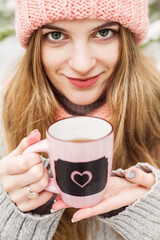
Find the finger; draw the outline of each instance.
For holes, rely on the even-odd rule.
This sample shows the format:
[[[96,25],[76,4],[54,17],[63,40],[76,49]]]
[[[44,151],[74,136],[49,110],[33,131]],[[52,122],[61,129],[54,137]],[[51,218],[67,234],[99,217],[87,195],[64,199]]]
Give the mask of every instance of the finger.
[[[72,222],[79,221],[83,219],[89,218],[100,214],[108,212],[112,210],[114,210],[120,208],[121,204],[120,203],[120,198],[119,196],[116,196],[109,198],[100,203],[95,206],[88,208],[78,210],[76,213],[74,213],[72,220]]]
[[[47,170],[48,169],[44,169],[44,174],[42,178],[38,181],[34,183],[29,185],[32,192],[36,192],[38,193],[46,189],[48,185],[49,181],[49,174]]]
[[[30,192],[28,190],[28,186],[26,186],[22,188],[19,188],[9,193],[11,200],[16,203],[21,203],[19,202],[25,201],[29,199],[29,194]],[[34,192],[39,193],[43,191],[48,185],[49,179],[49,175],[47,170],[45,170],[44,176],[40,181],[33,184],[29,185],[31,193],[32,192]]]
[[[107,192],[109,189],[113,192],[114,189],[119,189],[120,187],[123,188],[129,187],[133,185],[133,183],[126,180],[125,178],[114,176],[113,177],[111,176],[108,181],[107,186]]]
[[[149,189],[155,184],[155,177],[153,173],[147,173],[137,168],[132,168],[134,167],[130,168],[126,171],[125,175],[126,179],[133,183],[135,183],[143,186]]]
[[[9,193],[10,199],[16,204],[23,202],[30,199],[29,197],[29,193],[30,193],[27,188],[28,187],[25,187],[21,189],[17,189]],[[34,192],[36,192],[35,190]]]
[[[17,148],[13,151],[12,151],[11,155],[15,156],[20,155],[21,155],[26,148],[35,143],[39,141],[40,141],[41,137],[41,135],[39,131],[38,130],[34,130],[30,135],[22,139]]]
[[[61,198],[60,194],[56,194],[55,201],[55,202],[59,200],[61,200]]]
[[[21,174],[13,175],[6,176],[2,177],[2,185],[3,187],[8,193],[13,191],[19,188],[26,187],[24,186],[30,185],[39,181],[43,178],[45,172],[45,168],[43,164],[44,163],[40,163],[34,166],[26,172]]]
[[[69,207],[65,202],[64,204],[64,201],[60,199],[61,200],[56,200],[56,203],[55,201],[53,205],[52,206],[53,211],[54,210],[58,210],[66,208],[70,208]]]
[[[124,190],[120,192],[121,193],[110,198],[106,199],[98,204],[92,207],[78,210],[73,216],[72,221],[73,222],[79,221],[83,219],[98,215],[114,210],[118,209],[122,207],[127,206],[135,202],[140,196],[144,195],[147,191],[147,189],[143,187],[139,187],[133,186],[134,187],[124,189]]]
[[[2,160],[0,164],[0,175],[13,175],[23,173],[27,171],[35,165],[41,163],[41,159],[39,155],[40,154],[34,153],[29,153],[25,155],[12,156],[8,156],[3,159]]]
[[[37,199],[33,199],[33,200],[31,199],[18,203],[17,206],[20,210],[20,211],[25,212],[33,210],[41,206],[47,202],[53,195],[53,193],[46,191],[44,191],[40,193]]]

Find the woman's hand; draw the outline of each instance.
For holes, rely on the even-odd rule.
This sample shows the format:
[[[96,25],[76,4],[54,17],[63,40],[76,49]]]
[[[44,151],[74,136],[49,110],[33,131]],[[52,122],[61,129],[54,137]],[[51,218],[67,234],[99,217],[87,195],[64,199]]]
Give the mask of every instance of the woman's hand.
[[[22,155],[23,151],[32,144],[36,143],[40,140],[41,136],[38,130],[36,130],[31,134],[22,140],[19,145],[15,150],[5,157],[0,161],[0,179],[2,186],[9,195],[11,199],[17,206],[20,210],[24,212],[32,210],[42,205],[48,201],[53,195],[53,194],[47,191],[44,191],[48,184],[49,179],[49,175],[47,170],[43,165],[40,158],[39,154],[34,153],[30,153]],[[29,199],[29,192],[27,189],[28,185],[32,192],[40,193],[37,199]]]
[[[125,178],[117,177],[110,177],[103,200],[98,204],[92,207],[81,209],[76,212],[73,216],[72,222],[74,222],[87,218],[97,215],[105,213],[132,204],[140,197],[149,191],[152,186],[153,186],[155,182],[155,178],[154,174],[150,173],[146,173],[143,171],[135,167],[130,167],[125,173]],[[68,207],[61,199],[59,195],[57,195],[56,200],[56,201],[53,205],[53,210],[57,210],[59,209]]]

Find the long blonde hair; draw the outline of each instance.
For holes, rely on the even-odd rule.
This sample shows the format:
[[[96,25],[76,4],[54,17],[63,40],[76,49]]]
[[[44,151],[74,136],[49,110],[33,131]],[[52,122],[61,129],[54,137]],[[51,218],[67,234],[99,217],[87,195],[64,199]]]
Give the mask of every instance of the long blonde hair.
[[[158,155],[160,138],[160,76],[157,70],[152,64],[150,60],[143,55],[140,49],[135,43],[133,34],[129,31],[120,26],[120,31],[121,47],[119,61],[112,78],[107,87],[107,99],[111,113],[111,121],[114,127],[115,142],[114,147],[113,169],[121,168],[126,168],[139,162],[148,162],[155,166],[160,167],[160,153]],[[14,77],[10,83],[4,98],[3,119],[8,147],[9,151],[13,150],[24,137],[31,131],[38,128],[42,134],[42,138],[45,138],[45,133],[48,126],[56,120],[56,114],[58,107],[56,100],[48,82],[41,60],[41,30],[37,30],[33,34],[23,59]],[[53,238],[55,240],[72,240],[77,232],[76,239],[87,239],[87,220],[83,222],[72,225],[74,228],[72,233],[70,223],[66,219],[70,218],[71,210],[67,210],[62,217],[57,230]]]
[[[157,167],[160,167],[160,156],[158,153],[160,150],[160,74],[149,58],[144,55],[139,47],[136,45],[132,34],[127,30],[122,29],[121,33],[122,35],[122,42],[121,53],[116,73],[108,88],[108,96],[107,100],[112,114],[112,123],[114,127],[115,138],[114,151],[114,168],[116,169],[119,167],[125,168],[134,165],[138,162],[147,162]]]

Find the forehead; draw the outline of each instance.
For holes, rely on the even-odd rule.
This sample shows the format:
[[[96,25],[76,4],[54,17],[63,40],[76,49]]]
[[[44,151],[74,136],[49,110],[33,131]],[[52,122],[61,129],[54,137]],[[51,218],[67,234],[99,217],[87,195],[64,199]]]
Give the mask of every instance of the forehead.
[[[47,25],[42,26],[42,29],[49,28],[47,29],[51,29],[55,27],[58,27],[66,30],[69,31],[77,29],[82,29],[91,30],[95,28],[100,27],[104,25],[104,27],[118,26],[120,25],[116,22],[109,21],[100,19],[80,19],[68,20],[67,19],[63,20],[54,21],[51,23],[45,24]]]

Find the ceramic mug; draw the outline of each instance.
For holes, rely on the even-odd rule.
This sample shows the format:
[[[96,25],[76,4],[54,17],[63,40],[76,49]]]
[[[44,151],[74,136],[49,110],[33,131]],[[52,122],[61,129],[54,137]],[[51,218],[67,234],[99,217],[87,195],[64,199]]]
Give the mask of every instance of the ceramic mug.
[[[71,207],[78,208],[83,208],[93,206],[100,202],[103,198],[112,167],[113,147],[113,143],[114,139],[113,134],[113,127],[108,121],[95,117],[81,116],[79,117],[72,117],[63,119],[56,122],[49,127],[46,133],[46,139],[32,145],[26,149],[24,153],[35,152],[47,152],[49,156],[50,164],[53,176],[50,180],[46,190],[59,194],[64,202]]]

